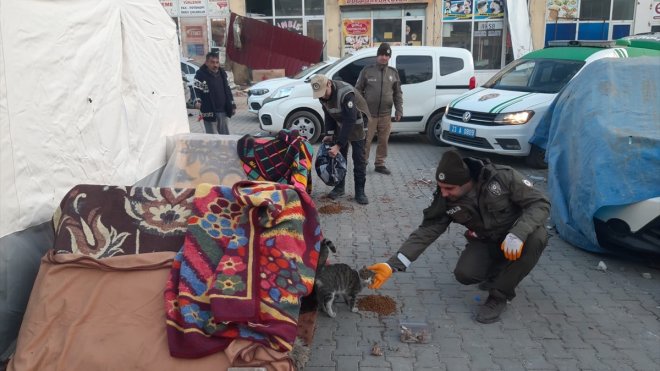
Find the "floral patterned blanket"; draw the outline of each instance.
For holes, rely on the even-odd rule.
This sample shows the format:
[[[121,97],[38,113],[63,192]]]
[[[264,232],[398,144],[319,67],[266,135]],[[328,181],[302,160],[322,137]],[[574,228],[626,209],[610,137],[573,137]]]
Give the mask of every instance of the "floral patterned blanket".
[[[291,350],[296,336],[297,321],[302,297],[311,293],[322,235],[315,206],[306,192],[294,186],[276,183],[243,181],[229,187],[201,184],[195,191],[193,215],[189,219],[184,245],[175,258],[165,292],[168,344],[173,357],[197,358],[222,350],[234,339],[245,339],[263,344],[275,350],[286,352]]]
[[[265,180],[294,185],[310,193],[312,192],[312,171],[313,148],[306,138],[300,135],[298,131],[281,130],[275,138],[255,138],[248,134],[242,137],[237,143],[238,156],[243,164],[243,168],[249,179],[254,180]]]
[[[53,220],[55,235],[54,249],[56,253],[78,253],[99,259],[116,256],[169,251],[178,252],[183,244],[188,218],[192,214],[194,189],[153,188],[149,187],[130,187],[99,185],[77,185],[66,194],[55,213]]]

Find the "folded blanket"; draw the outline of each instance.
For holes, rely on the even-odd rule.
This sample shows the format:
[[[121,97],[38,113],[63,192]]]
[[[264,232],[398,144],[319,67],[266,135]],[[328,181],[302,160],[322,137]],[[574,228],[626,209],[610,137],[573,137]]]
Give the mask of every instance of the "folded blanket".
[[[169,251],[176,252],[181,248],[187,227],[187,221],[192,212],[193,189],[156,188],[152,187],[131,187],[100,185],[76,185],[65,195],[53,218],[53,223],[56,235],[54,246],[55,253],[78,253],[99,259],[115,256]]]
[[[183,247],[176,256],[165,291],[168,340],[171,355],[177,357],[200,357],[225,349],[232,339],[244,339],[260,343],[278,351],[286,352],[291,350],[295,339],[301,297],[311,293],[322,235],[315,206],[307,193],[293,186],[278,183],[245,181],[235,184],[232,188],[205,184],[198,186],[195,193],[193,214],[190,219]]]
[[[252,180],[265,180],[294,185],[311,194],[312,188],[312,171],[313,148],[309,142],[295,130],[281,130],[275,138],[255,138],[248,134],[239,139],[237,146],[238,154],[248,178]]]

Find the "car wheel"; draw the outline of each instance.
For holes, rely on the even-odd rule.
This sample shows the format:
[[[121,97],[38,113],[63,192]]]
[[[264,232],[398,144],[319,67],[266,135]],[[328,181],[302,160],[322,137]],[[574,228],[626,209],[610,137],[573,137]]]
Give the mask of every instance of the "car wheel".
[[[292,130],[298,130],[301,135],[307,138],[310,143],[316,143],[319,139],[321,135],[321,125],[320,121],[313,113],[306,111],[300,111],[291,115],[285,124],[285,128]]]
[[[449,144],[442,142],[441,139],[442,131],[441,122],[444,112],[438,112],[431,117],[428,122],[427,127],[426,133],[429,140],[433,145],[445,147],[449,146]]]
[[[530,151],[529,155],[527,156],[526,161],[527,165],[534,168],[543,169],[547,169],[548,165],[545,160],[545,150],[535,145],[532,145]]]

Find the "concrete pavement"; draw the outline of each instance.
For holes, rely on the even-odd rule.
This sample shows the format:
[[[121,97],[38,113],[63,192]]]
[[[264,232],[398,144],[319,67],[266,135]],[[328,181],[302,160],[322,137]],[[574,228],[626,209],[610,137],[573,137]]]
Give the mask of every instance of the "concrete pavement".
[[[338,313],[335,319],[319,314],[310,360],[305,371],[395,370],[599,370],[660,370],[660,272],[641,263],[591,254],[568,245],[550,229],[551,237],[547,248],[536,267],[518,287],[517,296],[508,306],[500,322],[487,325],[476,323],[472,318],[488,295],[474,286],[462,286],[454,280],[452,270],[464,245],[463,226],[453,225],[404,273],[397,273],[378,293],[392,297],[398,304],[397,314],[380,317],[370,312],[350,313],[344,303],[336,304]],[[339,251],[330,259],[357,267],[387,260],[421,221],[421,212],[429,203],[433,188],[433,177],[438,160],[446,149],[430,145],[421,135],[393,135],[390,141],[388,165],[392,171],[391,176],[374,173],[373,163],[368,168],[366,189],[371,204],[362,207],[353,201],[352,169],[348,171],[347,195],[338,201],[348,209],[339,214],[320,214],[325,236],[334,241]],[[431,328],[431,341],[426,344],[410,344],[399,341],[399,320],[427,321]],[[239,111],[229,124],[231,134],[259,133],[258,118],[245,110],[245,96],[236,97]],[[497,156],[493,161],[511,165],[530,177],[538,187],[546,188],[546,171],[527,168],[523,161]],[[312,196],[319,208],[331,201],[322,196],[331,190],[316,177]],[[384,351],[382,356],[371,355],[374,343]],[[201,127],[191,117],[191,130],[201,132]],[[607,271],[595,269],[601,260],[607,265]],[[372,295],[373,291],[366,289],[360,295]]]

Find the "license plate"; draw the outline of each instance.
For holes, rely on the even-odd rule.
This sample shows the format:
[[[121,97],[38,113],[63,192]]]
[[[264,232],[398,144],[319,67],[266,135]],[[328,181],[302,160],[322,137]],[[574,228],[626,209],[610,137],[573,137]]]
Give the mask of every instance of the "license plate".
[[[476,129],[469,128],[456,125],[450,124],[450,132],[456,134],[468,137],[473,138],[476,136]]]

